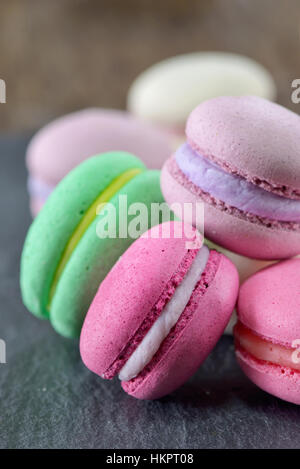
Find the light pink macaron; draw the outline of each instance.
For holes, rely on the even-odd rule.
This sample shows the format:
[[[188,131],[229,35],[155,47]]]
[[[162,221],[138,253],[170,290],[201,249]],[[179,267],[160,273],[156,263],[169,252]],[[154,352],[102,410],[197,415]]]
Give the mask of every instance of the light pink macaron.
[[[162,171],[161,182],[162,191],[169,205],[176,203],[175,212],[189,222],[197,223],[194,210],[192,215],[185,216],[183,207],[186,202],[194,206],[198,203],[204,203],[204,221],[205,237],[229,250],[248,257],[268,260],[292,257],[300,253],[300,116],[276,104],[254,96],[245,97],[219,97],[202,103],[191,114],[187,122],[186,131],[187,140],[165,164]]]
[[[68,172],[87,158],[94,155],[111,151],[126,151],[140,157],[147,167],[159,169],[172,151],[172,139],[167,132],[157,128],[152,125],[132,116],[126,112],[115,110],[96,108],[91,108],[72,113],[54,120],[36,133],[29,144],[26,156],[26,161],[29,173],[28,187],[31,199],[31,208],[33,215],[37,214],[56,185]]]
[[[80,352],[85,365],[95,373],[106,379],[111,379],[119,374],[123,389],[129,394],[140,399],[154,399],[159,398],[171,392],[181,385],[194,373],[216,344],[228,322],[236,301],[238,289],[238,275],[235,267],[225,256],[202,245],[202,240],[196,230],[179,222],[169,222],[152,228],[132,244],[101,284],[88,312],[82,329],[80,341]]]
[[[239,364],[248,377],[258,386],[264,390],[284,400],[295,403],[300,405],[300,259],[291,259],[275,264],[260,271],[248,279],[241,287],[238,302],[238,322],[234,329],[236,353]]]

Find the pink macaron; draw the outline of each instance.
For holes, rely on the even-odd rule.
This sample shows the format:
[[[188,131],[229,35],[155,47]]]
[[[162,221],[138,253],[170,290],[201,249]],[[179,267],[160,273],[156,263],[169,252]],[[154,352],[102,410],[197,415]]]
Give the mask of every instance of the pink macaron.
[[[225,256],[204,246],[198,232],[191,227],[178,222],[167,222],[153,228],[133,243],[103,281],[90,307],[81,332],[80,345],[81,356],[85,364],[90,370],[104,378],[111,379],[118,375],[126,392],[139,399],[156,399],[168,394],[184,383],[197,369],[213,348],[226,327],[235,304],[238,290],[238,275],[235,267]]]
[[[300,259],[290,259],[266,268],[250,277],[241,287],[238,302],[238,322],[234,329],[236,356],[241,367],[247,376],[258,386],[264,390],[282,399],[300,405]]]
[[[163,163],[169,156],[172,150],[172,140],[168,133],[136,118],[126,112],[114,110],[95,108],[91,108],[72,113],[55,120],[38,131],[32,139],[27,149],[26,160],[29,173],[28,187],[30,195],[31,210],[33,215],[37,214],[56,185],[68,172],[87,158],[94,155],[111,151],[126,151],[140,157],[148,168],[160,169]]]
[[[190,114],[186,127],[187,140],[165,164],[162,171],[161,181],[162,191],[168,204],[178,203],[174,210],[180,217],[185,203],[190,203],[194,206],[198,203],[204,203],[205,236],[212,241],[232,251],[247,257],[266,260],[288,258],[300,253],[300,116],[276,104],[254,96],[243,97],[221,97],[209,100],[201,104]],[[193,216],[182,217],[188,222],[197,223],[194,210]]]

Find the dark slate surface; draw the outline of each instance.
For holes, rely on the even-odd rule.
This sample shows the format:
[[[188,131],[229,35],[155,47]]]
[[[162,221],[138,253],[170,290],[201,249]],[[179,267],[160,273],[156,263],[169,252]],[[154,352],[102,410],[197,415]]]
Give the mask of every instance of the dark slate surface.
[[[0,159],[1,163],[0,184],[1,227],[0,232],[0,337],[7,343],[7,364],[0,364],[0,447],[7,448],[116,448],[296,448],[300,446],[300,409],[296,406],[278,400],[258,389],[244,377],[234,359],[232,338],[224,337],[196,375],[178,391],[160,401],[150,402],[138,401],[126,395],[121,389],[118,381],[106,382],[89,372],[80,361],[77,342],[66,340],[56,335],[47,322],[37,320],[26,311],[21,302],[19,288],[19,259],[25,234],[30,222],[26,189],[26,173],[24,165],[24,151],[27,140],[23,138],[1,137],[0,142]]]

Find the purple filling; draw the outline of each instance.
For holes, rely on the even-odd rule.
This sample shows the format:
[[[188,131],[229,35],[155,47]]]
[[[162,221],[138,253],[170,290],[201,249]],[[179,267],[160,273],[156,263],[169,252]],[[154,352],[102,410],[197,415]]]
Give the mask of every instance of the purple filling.
[[[42,200],[46,201],[46,200],[54,189],[56,187],[53,185],[51,185],[35,177],[31,176],[29,176],[27,183],[28,191],[30,195],[31,196],[36,197]]]
[[[176,152],[175,155],[176,162],[179,168],[189,180],[203,191],[208,193],[213,197],[222,201],[227,204],[246,212],[273,220],[300,222],[300,201],[285,198],[264,190],[239,176],[231,174],[226,172],[220,167],[203,156],[197,153],[185,142]]]

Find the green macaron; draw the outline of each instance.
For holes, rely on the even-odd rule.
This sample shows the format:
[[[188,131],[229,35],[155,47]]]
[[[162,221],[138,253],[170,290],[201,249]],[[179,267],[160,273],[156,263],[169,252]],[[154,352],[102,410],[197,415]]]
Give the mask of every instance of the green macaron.
[[[127,212],[125,221],[128,227],[133,222],[140,203],[146,210],[147,218],[143,232],[152,226],[151,206],[154,202],[159,204],[164,201],[160,188],[160,171],[148,170],[138,158],[128,153],[120,152],[110,152],[90,158],[78,166],[67,175],[54,190],[36,219],[32,223],[27,235],[22,253],[20,281],[23,303],[36,317],[49,319],[57,332],[67,337],[78,337],[88,308],[101,282],[122,254],[135,239],[127,234],[120,235],[120,231],[124,232],[124,219],[120,220],[120,202],[126,198],[127,206],[135,209]],[[115,224],[112,235],[107,235],[107,223],[105,224],[105,213],[113,209]]]

